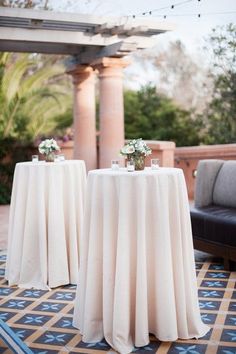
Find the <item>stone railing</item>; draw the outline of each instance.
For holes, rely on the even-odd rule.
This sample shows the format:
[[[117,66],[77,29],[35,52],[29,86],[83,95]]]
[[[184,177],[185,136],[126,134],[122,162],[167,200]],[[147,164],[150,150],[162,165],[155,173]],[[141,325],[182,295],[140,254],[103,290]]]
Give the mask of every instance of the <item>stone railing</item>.
[[[175,147],[175,142],[163,141],[145,141],[152,150],[152,155],[146,158],[146,166],[150,166],[150,158],[160,158],[160,166],[171,167],[175,166],[183,169],[187,185],[189,199],[193,199],[194,195],[194,191],[196,172],[197,165],[199,160],[204,159],[236,159],[236,144],[210,145],[187,147]],[[73,141],[70,141],[61,145],[62,151],[65,155],[67,159],[73,158]]]
[[[164,141],[145,141],[152,150],[152,155],[147,157],[145,162],[146,166],[150,166],[150,159],[153,158],[158,158],[160,161],[161,166],[171,167],[174,166],[174,158],[175,144],[174,142]],[[73,141],[71,141],[64,143],[60,143],[61,151],[64,155],[65,155],[66,159],[72,159],[73,157]],[[121,163],[122,161],[122,156],[121,158]]]
[[[175,149],[175,161],[174,166],[183,169],[187,185],[189,199],[193,199],[194,195],[195,180],[198,161],[204,159],[223,159],[225,160],[236,159],[236,144],[223,144],[221,145],[208,145],[188,147],[179,147]]]
[[[174,165],[174,160],[175,144],[174,142],[166,141],[148,141],[146,140],[147,145],[152,149],[152,154],[146,158],[146,166],[150,166],[150,159],[153,158],[158,158],[160,161],[160,165],[162,166],[169,167],[173,167]]]
[[[63,142],[59,141],[59,145],[61,149],[61,153],[64,154],[66,159],[73,159],[73,152],[74,146],[74,142],[70,140],[71,141],[65,142]]]

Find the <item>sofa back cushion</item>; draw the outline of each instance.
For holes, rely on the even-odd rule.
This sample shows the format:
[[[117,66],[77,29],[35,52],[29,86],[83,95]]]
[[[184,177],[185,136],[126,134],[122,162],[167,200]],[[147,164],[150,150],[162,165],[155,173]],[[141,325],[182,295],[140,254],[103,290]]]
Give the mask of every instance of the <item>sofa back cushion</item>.
[[[236,207],[236,161],[225,161],[218,174],[214,185],[213,196],[213,204],[228,207]]]
[[[224,163],[224,160],[207,159],[205,160],[200,160],[198,164],[197,170],[197,174],[195,186],[195,206],[199,208],[211,205],[213,204],[213,194],[215,182],[218,174]]]

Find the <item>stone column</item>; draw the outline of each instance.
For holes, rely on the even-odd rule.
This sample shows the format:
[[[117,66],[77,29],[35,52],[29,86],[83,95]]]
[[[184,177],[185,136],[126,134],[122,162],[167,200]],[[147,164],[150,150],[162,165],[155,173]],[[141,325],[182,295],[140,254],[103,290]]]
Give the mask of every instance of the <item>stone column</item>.
[[[99,168],[109,167],[113,158],[119,158],[119,152],[124,143],[124,114],[123,91],[123,75],[122,71],[124,67],[128,65],[129,63],[123,59],[117,58],[104,58],[99,61],[95,65],[99,72],[99,82],[100,104],[100,109],[99,116],[100,120],[99,127],[100,132],[99,143]]]
[[[74,87],[74,104],[73,108],[74,124],[74,148],[73,157],[76,159],[80,159],[85,160],[87,171],[93,169],[97,168],[96,132],[96,123],[95,100],[95,77],[93,68],[86,65],[78,65],[72,70],[66,72],[72,75]]]

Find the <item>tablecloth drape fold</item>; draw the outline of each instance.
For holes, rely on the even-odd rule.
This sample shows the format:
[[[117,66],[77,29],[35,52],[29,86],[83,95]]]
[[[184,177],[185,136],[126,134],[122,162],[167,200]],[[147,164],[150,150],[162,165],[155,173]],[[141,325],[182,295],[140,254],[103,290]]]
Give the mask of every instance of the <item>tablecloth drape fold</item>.
[[[130,353],[134,346],[141,347],[149,344],[149,333],[153,334],[162,341],[174,341],[178,338],[202,337],[210,329],[201,321],[197,295],[197,288],[187,193],[183,174],[181,169],[162,168],[157,171],[147,170],[140,172],[129,173],[124,170],[113,172],[109,170],[98,170],[89,172],[82,246],[81,263],[73,322],[80,330],[85,342],[98,342],[105,338],[110,345],[120,353]]]
[[[70,283],[77,283],[78,276],[80,245],[79,247],[83,219],[86,183],[86,173],[84,161],[72,160],[64,162],[50,163],[41,162],[37,163],[27,162],[17,164],[15,169],[10,210],[6,275],[10,285],[16,285],[27,288],[47,289]]]

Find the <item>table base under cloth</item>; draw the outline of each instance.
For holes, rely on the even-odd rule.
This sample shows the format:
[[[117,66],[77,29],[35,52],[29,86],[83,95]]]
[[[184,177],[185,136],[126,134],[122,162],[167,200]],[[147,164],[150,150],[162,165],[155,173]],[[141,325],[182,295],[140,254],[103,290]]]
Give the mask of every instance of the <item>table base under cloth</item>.
[[[114,349],[123,354],[131,352],[135,346],[140,347],[149,344],[149,333],[154,334],[160,341],[174,341],[180,338],[185,339],[203,337],[210,329],[201,321],[197,292],[197,288],[191,230],[189,207],[185,182],[182,169],[162,168],[157,171],[146,170],[141,172],[126,173],[126,171],[113,172],[108,170],[93,171],[89,173],[81,256],[81,260],[73,323],[80,331],[84,342],[99,342],[104,338]]]
[[[84,204],[86,184],[86,171],[84,161],[74,160],[51,163],[41,162],[37,163],[27,162],[17,164],[15,169],[10,212],[8,240],[8,250],[5,276],[10,285],[16,285],[25,288],[48,289],[69,283],[76,284],[78,280],[79,258],[79,246],[84,210]]]

